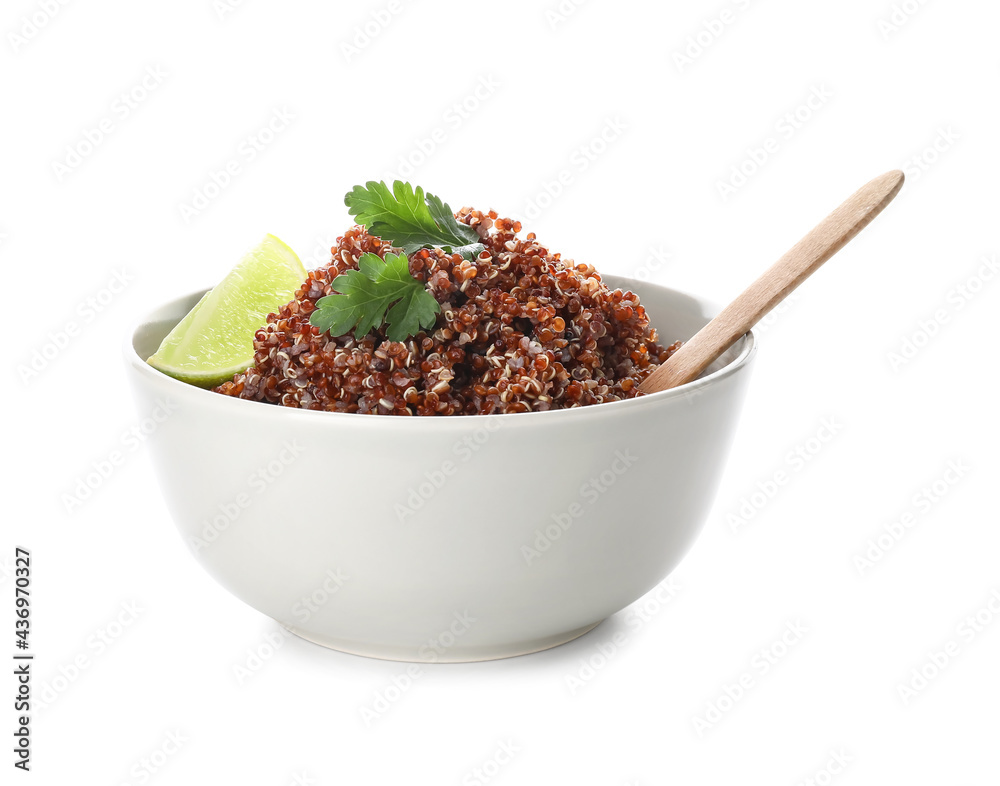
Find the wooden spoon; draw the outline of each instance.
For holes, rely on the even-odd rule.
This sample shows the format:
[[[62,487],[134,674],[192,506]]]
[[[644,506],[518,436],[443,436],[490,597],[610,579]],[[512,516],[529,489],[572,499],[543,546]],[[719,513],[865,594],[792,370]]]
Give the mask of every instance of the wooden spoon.
[[[648,377],[640,386],[640,392],[647,394],[669,389],[693,380],[826,261],[850,241],[881,212],[898,193],[904,181],[904,173],[896,170],[875,178],[856,192],[804,237],[768,270]]]

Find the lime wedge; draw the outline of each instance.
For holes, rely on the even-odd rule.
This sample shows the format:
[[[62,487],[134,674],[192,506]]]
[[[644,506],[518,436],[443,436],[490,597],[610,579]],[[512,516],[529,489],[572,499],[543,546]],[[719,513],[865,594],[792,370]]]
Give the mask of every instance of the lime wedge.
[[[216,287],[206,294],[163,340],[159,348],[147,361],[153,367],[170,376],[191,384],[208,388],[220,384],[253,364],[253,336],[266,322],[267,316],[289,302],[308,274],[295,252],[275,236],[268,234],[257,247],[246,254],[236,266]]]

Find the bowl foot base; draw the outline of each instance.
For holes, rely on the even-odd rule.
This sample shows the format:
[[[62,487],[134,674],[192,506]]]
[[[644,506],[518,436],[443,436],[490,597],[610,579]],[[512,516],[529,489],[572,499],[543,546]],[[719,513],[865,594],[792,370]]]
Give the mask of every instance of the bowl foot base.
[[[357,642],[326,637],[302,630],[279,622],[286,630],[301,638],[324,647],[348,654],[385,660],[415,663],[461,663],[486,661],[513,657],[543,651],[573,641],[594,629],[603,619],[599,621],[568,632],[547,637],[501,645],[477,647],[463,647],[459,645],[444,653],[422,658],[420,653],[408,648],[377,645],[368,645]]]

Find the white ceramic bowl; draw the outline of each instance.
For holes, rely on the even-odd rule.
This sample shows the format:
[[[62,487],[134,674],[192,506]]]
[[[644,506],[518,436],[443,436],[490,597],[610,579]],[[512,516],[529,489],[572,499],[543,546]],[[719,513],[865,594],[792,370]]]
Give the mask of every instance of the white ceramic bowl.
[[[139,324],[126,341],[125,355],[139,413],[162,421],[148,442],[167,504],[183,537],[206,570],[234,595],[302,637],[337,650],[395,660],[457,662],[499,658],[537,651],[573,640],[654,588],[678,564],[696,537],[713,500],[740,411],[755,349],[753,335],[745,336],[698,380],[673,390],[625,401],[568,410],[507,415],[404,418],[304,411],[226,397],[178,382],[143,362],[203,293],[196,293],[159,308]],[[715,312],[705,302],[663,287],[606,275],[608,285],[637,291],[664,343],[693,335]]]

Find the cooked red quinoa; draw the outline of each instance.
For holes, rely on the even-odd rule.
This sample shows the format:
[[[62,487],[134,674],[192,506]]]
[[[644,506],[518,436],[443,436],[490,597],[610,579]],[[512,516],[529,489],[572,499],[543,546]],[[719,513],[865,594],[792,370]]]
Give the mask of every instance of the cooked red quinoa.
[[[518,239],[521,223],[463,207],[457,220],[475,228],[487,249],[473,262],[435,248],[421,250],[409,255],[410,274],[424,283],[442,307],[433,329],[401,342],[389,342],[380,328],[359,339],[349,334],[334,339],[308,322],[317,300],[332,293],[331,282],[340,274],[356,267],[361,253],[400,251],[356,226],[337,239],[330,264],[313,271],[290,303],[282,307],[254,337],[254,366],[215,389],[221,394],[301,408],[367,414],[413,415],[494,414],[569,408],[636,397],[640,382],[681,345],[661,347],[636,294],[607,288],[592,266],[565,261],[540,244],[533,233]]]

